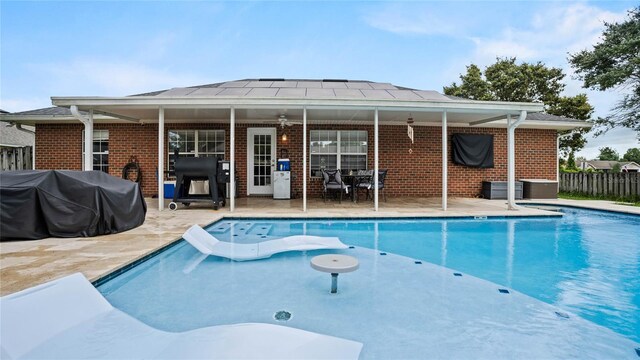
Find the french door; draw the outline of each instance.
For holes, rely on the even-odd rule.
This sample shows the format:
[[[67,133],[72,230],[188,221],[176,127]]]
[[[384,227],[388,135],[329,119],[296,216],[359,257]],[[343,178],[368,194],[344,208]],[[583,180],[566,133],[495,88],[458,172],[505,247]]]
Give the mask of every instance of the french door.
[[[276,127],[272,128],[248,128],[247,131],[247,185],[248,195],[273,195],[273,171],[275,170],[276,142]]]

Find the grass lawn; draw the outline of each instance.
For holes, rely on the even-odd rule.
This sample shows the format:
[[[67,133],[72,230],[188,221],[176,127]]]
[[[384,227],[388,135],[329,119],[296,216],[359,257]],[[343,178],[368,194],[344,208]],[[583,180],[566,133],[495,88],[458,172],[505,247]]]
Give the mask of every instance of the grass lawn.
[[[619,199],[610,197],[598,196],[587,196],[582,194],[562,192],[558,192],[558,198],[564,199],[577,200],[608,200],[615,201],[616,204],[640,207],[640,202],[630,202],[622,201]]]

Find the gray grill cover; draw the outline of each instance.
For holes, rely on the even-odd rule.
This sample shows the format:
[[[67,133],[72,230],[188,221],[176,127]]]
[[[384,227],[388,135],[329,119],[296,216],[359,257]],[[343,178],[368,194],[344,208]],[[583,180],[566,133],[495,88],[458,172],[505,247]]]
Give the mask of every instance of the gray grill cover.
[[[130,181],[117,178],[100,171],[62,171],[29,170],[24,171],[0,172],[0,240],[30,240],[51,237],[87,237],[120,232],[137,227],[143,223],[146,215],[146,204],[138,184]]]

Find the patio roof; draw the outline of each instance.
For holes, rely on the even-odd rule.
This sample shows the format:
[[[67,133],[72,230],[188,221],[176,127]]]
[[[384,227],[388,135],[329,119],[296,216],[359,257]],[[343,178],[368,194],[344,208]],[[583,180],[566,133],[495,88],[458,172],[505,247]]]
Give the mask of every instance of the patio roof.
[[[148,123],[157,122],[159,106],[165,108],[165,122],[228,122],[231,107],[235,107],[237,123],[248,122],[275,121],[282,114],[293,120],[301,120],[303,106],[307,109],[308,120],[313,123],[336,124],[373,124],[373,108],[379,109],[379,120],[381,124],[406,124],[407,117],[413,117],[416,126],[425,125],[440,126],[442,110],[448,112],[450,126],[506,127],[506,115],[517,115],[522,111],[533,113],[542,111],[545,107],[540,103],[528,103],[489,101],[477,101],[444,95],[432,90],[417,90],[386,83],[357,80],[329,79],[318,80],[306,79],[246,79],[188,87],[181,87],[121,97],[52,97],[53,104],[62,107],[77,106],[79,110],[87,111],[93,109],[95,113],[110,115],[117,118]],[[589,125],[585,122],[562,118],[552,120],[533,119],[524,122],[521,127],[557,129],[562,130]],[[111,122],[117,120],[96,118],[96,122]]]

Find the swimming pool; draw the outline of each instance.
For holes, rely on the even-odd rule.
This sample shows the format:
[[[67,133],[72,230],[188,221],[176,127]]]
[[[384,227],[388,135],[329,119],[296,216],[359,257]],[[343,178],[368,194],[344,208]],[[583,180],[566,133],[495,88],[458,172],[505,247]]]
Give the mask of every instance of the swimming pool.
[[[416,357],[411,353],[385,352],[385,347],[366,340],[380,331],[372,324],[362,323],[358,326],[343,322],[335,327],[325,324],[322,317],[344,314],[360,319],[370,319],[367,308],[376,315],[371,321],[379,324],[393,324],[379,336],[416,336],[428,321],[431,328],[447,329],[457,323],[455,331],[481,331],[498,321],[482,318],[460,324],[466,313],[465,308],[484,301],[484,311],[498,317],[509,316],[501,326],[493,326],[492,334],[475,340],[497,342],[494,335],[504,330],[503,338],[512,340],[504,357],[515,357],[513,342],[522,341],[525,349],[531,349],[531,338],[513,339],[524,331],[520,328],[508,328],[511,321],[532,308],[538,309],[527,320],[535,319],[538,329],[556,330],[557,317],[546,318],[532,299],[522,295],[512,311],[494,307],[504,300],[493,285],[512,289],[606,327],[636,342],[640,341],[640,216],[564,208],[564,217],[467,219],[320,220],[224,220],[211,225],[208,230],[221,240],[250,243],[296,234],[340,237],[343,242],[357,247],[344,252],[355,252],[361,261],[361,271],[345,276],[340,306],[332,310],[331,299],[324,291],[329,281],[309,268],[309,257],[326,252],[290,253],[277,255],[268,260],[238,263],[213,257],[205,258],[183,242],[98,287],[114,306],[154,326],[173,332],[216,324],[249,321],[273,321],[272,314],[278,310],[292,310],[291,325],[353,339],[361,332],[374,332],[363,339],[365,357]],[[455,269],[465,274],[464,280],[482,289],[492,288],[486,296],[472,293],[456,297],[449,297],[458,290],[449,269]],[[452,301],[463,307],[456,310],[444,306]],[[432,345],[447,344],[447,339],[432,339]],[[558,351],[569,344],[560,342],[554,346]],[[581,324],[580,333],[594,332]],[[532,357],[532,352],[525,352],[522,357]],[[590,346],[591,341],[583,341],[582,346]],[[553,337],[545,340],[547,345],[554,341]],[[419,338],[420,345],[430,342]],[[439,274],[429,282],[424,279]],[[423,260],[422,266],[413,260]],[[469,337],[458,341],[470,342]]]

